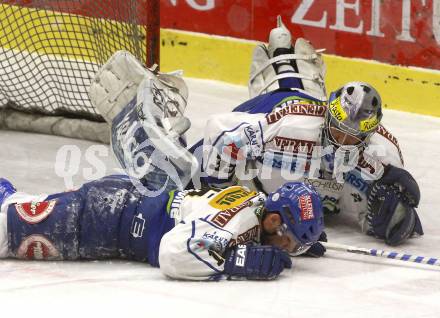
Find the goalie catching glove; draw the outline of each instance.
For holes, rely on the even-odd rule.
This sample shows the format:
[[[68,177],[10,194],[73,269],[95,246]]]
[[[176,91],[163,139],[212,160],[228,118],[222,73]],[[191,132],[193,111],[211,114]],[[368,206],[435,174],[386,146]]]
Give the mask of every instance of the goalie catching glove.
[[[226,251],[224,273],[227,274],[229,279],[234,277],[241,278],[245,278],[251,280],[269,280],[277,278],[282,271],[286,268],[290,269],[292,266],[292,262],[287,252],[284,251],[276,247],[267,245],[260,246],[246,245],[239,245]]]
[[[420,200],[420,191],[417,183],[410,173],[403,169],[390,165],[385,168],[385,173],[381,179],[372,184],[368,194],[368,212],[367,217],[370,227],[369,234],[385,240],[386,244],[393,246],[399,245],[415,234],[423,235],[422,225],[415,209],[418,205]]]

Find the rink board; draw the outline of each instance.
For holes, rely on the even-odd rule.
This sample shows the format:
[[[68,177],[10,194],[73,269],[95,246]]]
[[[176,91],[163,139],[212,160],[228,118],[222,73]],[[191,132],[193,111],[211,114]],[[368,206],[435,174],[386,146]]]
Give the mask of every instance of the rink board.
[[[89,62],[95,63],[95,56],[91,53],[97,45],[97,38],[95,32],[98,23],[100,29],[110,29],[110,25],[121,25],[125,23],[106,19],[93,19],[79,15],[45,11],[1,4],[0,19],[7,20],[6,12],[17,17],[16,23],[0,29],[0,46],[7,50],[12,49],[40,55],[50,55],[70,59],[80,56]],[[436,106],[440,103],[440,71],[391,65],[368,60],[341,57],[332,55],[323,55],[327,68],[326,84],[329,92],[339,87],[345,82],[355,80],[368,82],[374,85],[381,93],[384,106],[388,108],[429,115],[440,116],[440,107]],[[161,67],[164,72],[183,68],[186,76],[224,81],[235,84],[247,85],[251,57],[253,49],[258,42],[227,37],[208,35],[200,33],[161,29]],[[115,50],[125,48],[128,42],[114,42],[114,35],[103,32],[99,40]],[[63,46],[63,39],[75,44],[70,47]],[[61,23],[66,17],[70,25]],[[118,39],[124,38],[123,34],[117,34]],[[144,33],[144,29],[139,26],[139,32]],[[38,42],[34,43],[34,37],[38,38]]]
[[[431,70],[419,68],[398,66],[361,59],[347,58],[324,54],[324,59],[327,66],[326,82],[328,93],[349,81],[363,81],[371,83],[380,91],[384,106],[388,108],[429,115],[440,116],[440,71]],[[186,76],[193,77],[218,80],[241,85],[247,85],[250,67],[252,52],[257,42],[217,36],[206,35],[198,33],[161,29],[161,66],[163,71],[169,71],[183,68]]]

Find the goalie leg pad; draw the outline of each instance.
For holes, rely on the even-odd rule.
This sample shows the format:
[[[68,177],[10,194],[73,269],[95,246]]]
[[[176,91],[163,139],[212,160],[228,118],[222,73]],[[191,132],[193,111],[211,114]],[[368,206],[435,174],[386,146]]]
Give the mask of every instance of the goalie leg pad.
[[[249,83],[249,93],[251,98],[267,92],[275,90],[279,88],[287,88],[307,94],[316,99],[323,101],[327,100],[324,81],[325,71],[325,66],[321,57],[320,51],[316,51],[308,41],[302,38],[296,39],[294,47],[292,47],[290,31],[283,24],[280,17],[278,17],[278,27],[273,29],[270,34],[268,48],[263,44],[258,45],[254,50]]]
[[[126,51],[118,51],[100,68],[90,86],[89,91],[89,96],[93,105],[109,124],[113,119],[131,99],[136,96],[138,84],[146,77],[153,77],[154,75],[151,71],[143,67],[141,63],[132,55]]]
[[[98,71],[89,88],[89,96],[93,105],[97,109],[107,122],[111,124],[113,120],[122,110],[138,93],[139,85],[146,79],[161,83],[163,87],[179,96],[181,100],[177,103],[169,103],[164,111],[171,113],[177,113],[172,117],[178,117],[182,115],[187,103],[188,95],[188,90],[186,85],[181,76],[181,72],[177,71],[172,73],[160,73],[153,69],[149,69],[145,67],[132,55],[126,51],[117,51]]]
[[[139,86],[137,95],[114,119],[112,125],[112,146],[115,154],[121,165],[136,183],[136,179],[143,179],[147,181],[149,188],[143,188],[141,184],[137,184],[144,195],[155,196],[164,191],[175,189],[183,190],[190,180],[198,165],[196,158],[183,146],[179,135],[189,127],[189,120],[182,116],[166,117],[166,109],[170,103],[174,104],[174,93],[165,85],[155,78],[146,78]]]
[[[304,59],[297,59],[296,63],[299,73],[305,75],[314,79],[315,80],[311,80],[307,78],[303,78],[302,82],[305,91],[311,95],[311,96],[323,101],[327,100],[325,85],[324,79],[326,70],[325,65],[322,59],[321,54],[317,54],[315,50],[311,44],[306,40],[302,38],[298,38],[295,43],[295,54],[302,56],[312,56],[316,55],[316,58]]]

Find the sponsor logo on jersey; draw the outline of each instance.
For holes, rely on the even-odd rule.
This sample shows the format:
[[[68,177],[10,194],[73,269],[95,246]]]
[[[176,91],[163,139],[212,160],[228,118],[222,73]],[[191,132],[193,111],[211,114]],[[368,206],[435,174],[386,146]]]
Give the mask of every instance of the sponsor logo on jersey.
[[[369,184],[360,176],[355,175],[353,172],[349,172],[346,178],[346,182],[347,182],[360,191],[366,193],[368,189]]]
[[[57,202],[56,200],[49,200],[51,201],[33,202],[27,203],[15,204],[16,211],[21,219],[30,224],[35,224],[40,222],[46,219],[52,212]]]
[[[299,198],[299,205],[301,212],[301,220],[305,221],[310,220],[315,218],[313,211],[313,208],[312,199],[310,195],[301,195]]]
[[[217,213],[212,219],[212,222],[217,225],[217,226],[222,227],[226,226],[232,218],[236,215],[242,210],[252,205],[252,201],[247,201],[239,205],[229,209],[226,209]]]
[[[287,137],[277,136],[271,140],[266,147],[270,147],[274,148],[279,151],[283,152],[300,153],[306,153],[307,155],[311,155],[317,142],[304,140],[287,138]]]
[[[298,96],[290,96],[285,98],[275,105],[272,109],[274,110],[278,110],[292,104],[303,104],[322,105],[326,105],[326,102],[320,101],[316,101]]]
[[[213,233],[205,232],[202,236],[202,242],[205,242],[205,247],[222,253],[226,247],[229,241],[228,239],[220,235],[215,231]]]
[[[266,120],[268,124],[272,124],[277,122],[286,116],[291,115],[302,115],[318,117],[324,117],[327,107],[323,105],[301,104],[292,104],[277,111],[271,113],[266,116]]]
[[[237,236],[236,245],[237,243],[240,244],[247,243],[252,241],[256,238],[259,237],[259,225],[257,225],[249,229],[245,232]]]
[[[242,187],[238,186],[233,186],[217,194],[214,198],[209,201],[209,205],[215,208],[220,209],[230,208],[239,205],[245,201],[255,196],[257,192],[251,191],[253,192],[249,191]]]
[[[57,260],[62,259],[58,251],[55,247],[47,238],[42,235],[32,235],[25,238],[20,245],[17,251],[17,256],[19,259],[36,260]]]
[[[188,193],[187,191],[176,191],[174,190],[170,192],[166,210],[170,217],[176,219],[180,219],[181,217],[180,207],[185,197]]]
[[[313,179],[305,178],[304,181],[307,184],[311,185],[317,189],[320,190],[325,190],[334,193],[338,193],[342,191],[344,185],[333,180],[329,180]]]
[[[257,138],[257,132],[251,127],[253,126],[248,126],[244,128],[244,132],[249,142],[249,145],[253,146],[257,146],[258,145]]]

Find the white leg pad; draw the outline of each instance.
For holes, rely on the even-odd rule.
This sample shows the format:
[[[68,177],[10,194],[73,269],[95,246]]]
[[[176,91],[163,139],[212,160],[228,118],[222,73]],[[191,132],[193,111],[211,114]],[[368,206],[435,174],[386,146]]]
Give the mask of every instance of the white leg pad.
[[[272,91],[280,88],[277,81],[267,87],[266,83],[269,83],[271,79],[275,77],[276,75],[274,68],[270,65],[264,68],[260,71],[263,66],[268,63],[269,59],[268,50],[264,44],[260,44],[255,48],[253,52],[253,56],[251,66],[250,77],[250,81],[248,86],[250,99],[257,96],[263,91]]]
[[[327,100],[324,78],[326,69],[320,53],[314,49],[312,45],[306,40],[302,38],[298,38],[295,43],[295,54],[288,54],[270,58],[268,50],[264,44],[260,44],[254,49],[251,67],[250,78],[248,86],[250,98],[275,90],[279,88],[278,80],[282,78],[292,77],[301,79],[305,90],[295,89],[303,92],[319,100],[323,101]],[[277,75],[272,64],[282,60],[295,60],[298,68],[298,73],[292,72]]]
[[[316,54],[316,58],[308,59],[297,59],[296,61],[299,73],[303,75],[312,77],[315,80],[310,80],[303,77],[302,81],[305,91],[312,96],[320,100],[327,101],[325,85],[324,79],[326,70],[325,65],[322,59],[321,54],[317,54],[317,53],[311,44],[306,40],[302,38],[298,38],[295,43],[295,54],[301,56],[311,56]]]
[[[118,51],[100,68],[91,84],[89,90],[89,94],[92,104],[100,113],[109,124],[113,119],[136,95],[138,86],[145,77],[154,77],[153,73],[142,65],[133,55],[126,51]]]

